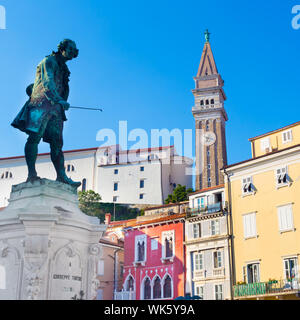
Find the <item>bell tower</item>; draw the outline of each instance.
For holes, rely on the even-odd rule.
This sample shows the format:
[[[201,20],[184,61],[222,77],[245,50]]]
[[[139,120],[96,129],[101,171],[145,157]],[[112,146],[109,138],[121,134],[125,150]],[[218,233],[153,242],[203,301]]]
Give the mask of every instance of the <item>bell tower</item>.
[[[226,140],[225,135],[225,124],[228,119],[227,114],[224,108],[224,103],[226,96],[223,88],[224,82],[218,72],[210,44],[210,34],[207,29],[205,33],[205,42],[197,75],[194,79],[195,81],[195,89],[192,90],[195,100],[195,106],[191,109],[195,119],[196,133],[196,190],[200,190],[205,188],[217,186],[224,183],[224,179],[220,171],[223,166],[227,164]]]

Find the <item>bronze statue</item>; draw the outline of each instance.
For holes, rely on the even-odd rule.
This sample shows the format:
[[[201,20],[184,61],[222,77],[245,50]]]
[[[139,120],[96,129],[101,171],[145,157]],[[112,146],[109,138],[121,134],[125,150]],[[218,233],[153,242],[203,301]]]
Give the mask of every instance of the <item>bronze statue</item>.
[[[82,184],[79,182],[75,182],[66,176],[64,164],[64,156],[62,151],[63,141],[63,123],[67,120],[65,112],[70,106],[67,101],[69,94],[69,80],[70,72],[66,64],[67,61],[77,57],[79,52],[74,41],[66,39],[59,43],[57,52],[52,52],[52,54],[44,58],[38,66],[36,74],[35,83],[27,87],[26,91],[30,99],[25,104],[11,125],[29,135],[25,147],[25,156],[28,169],[28,175],[27,182],[32,182],[35,180],[40,179],[37,175],[35,166],[38,150],[38,145],[41,139],[50,144],[51,156],[51,160],[55,168],[57,175],[56,180],[73,186],[77,188]]]

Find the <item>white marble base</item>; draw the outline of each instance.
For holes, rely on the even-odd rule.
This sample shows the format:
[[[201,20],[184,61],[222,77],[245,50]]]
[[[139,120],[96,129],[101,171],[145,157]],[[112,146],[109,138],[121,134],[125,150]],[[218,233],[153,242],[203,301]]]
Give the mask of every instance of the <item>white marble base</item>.
[[[106,229],[105,224],[100,224],[98,218],[88,216],[81,212],[78,206],[77,191],[71,186],[58,182],[46,179],[42,179],[33,183],[24,183],[13,186],[8,207],[0,213],[0,299],[12,300],[69,300],[83,290],[84,294],[83,299],[94,299],[96,294],[99,283],[96,277],[98,261],[102,258],[102,250],[99,241]]]

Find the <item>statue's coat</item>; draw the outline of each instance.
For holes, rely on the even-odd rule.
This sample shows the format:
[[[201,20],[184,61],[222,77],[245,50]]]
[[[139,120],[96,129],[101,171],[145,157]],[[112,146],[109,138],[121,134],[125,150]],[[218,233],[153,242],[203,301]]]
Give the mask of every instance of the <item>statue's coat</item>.
[[[44,121],[49,117],[49,113],[55,115],[59,114],[63,121],[67,120],[64,110],[58,102],[62,100],[67,101],[69,93],[69,84],[68,86],[70,72],[65,62],[57,55],[54,52],[53,54],[44,58],[38,66],[37,69],[35,81],[32,91],[32,93],[30,97],[14,120],[11,125],[16,128],[27,133],[38,133]],[[50,138],[45,133],[42,139],[46,142],[50,142]]]

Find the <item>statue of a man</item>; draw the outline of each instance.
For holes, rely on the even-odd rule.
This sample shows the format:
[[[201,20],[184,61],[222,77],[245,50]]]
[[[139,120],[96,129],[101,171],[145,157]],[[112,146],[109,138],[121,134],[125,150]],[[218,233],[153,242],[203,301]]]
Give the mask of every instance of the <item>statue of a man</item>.
[[[28,139],[25,146],[25,156],[28,169],[28,175],[27,182],[39,179],[35,167],[38,150],[38,145],[42,138],[46,142],[50,143],[51,158],[57,174],[56,180],[76,187],[80,186],[81,182],[75,182],[66,176],[64,164],[64,156],[62,151],[63,141],[63,123],[67,120],[65,112],[70,106],[67,101],[69,94],[69,84],[68,86],[70,72],[66,64],[67,61],[77,57],[79,52],[74,41],[66,39],[58,44],[58,51],[44,58],[38,66],[36,74],[35,83],[27,87],[26,93],[29,95],[29,99],[24,106],[11,125],[28,134]]]

